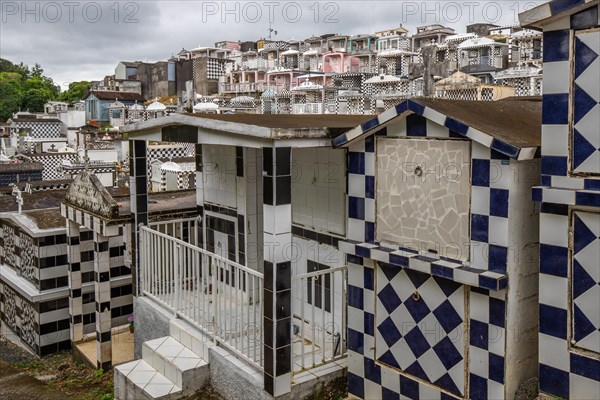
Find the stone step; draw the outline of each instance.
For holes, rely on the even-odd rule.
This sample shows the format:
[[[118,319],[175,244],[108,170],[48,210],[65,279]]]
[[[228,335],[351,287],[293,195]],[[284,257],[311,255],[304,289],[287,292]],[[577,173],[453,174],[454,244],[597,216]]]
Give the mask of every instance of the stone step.
[[[207,335],[198,328],[186,321],[181,319],[171,319],[169,327],[169,333],[171,337],[178,341],[198,355],[207,362],[210,362],[210,354],[209,349],[215,346],[214,344],[209,336]]]
[[[201,356],[197,354],[177,340],[170,336],[144,342],[142,348],[142,359],[187,394],[200,389],[208,382],[209,374],[208,363]]]
[[[137,360],[114,367],[114,374],[115,400],[171,400],[179,398],[183,396],[183,391],[169,379],[143,360]]]

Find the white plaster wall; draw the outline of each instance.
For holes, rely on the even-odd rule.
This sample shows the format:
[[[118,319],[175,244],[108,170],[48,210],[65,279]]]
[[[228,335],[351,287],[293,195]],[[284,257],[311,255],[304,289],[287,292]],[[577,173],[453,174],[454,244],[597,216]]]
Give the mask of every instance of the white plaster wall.
[[[306,148],[302,149],[293,149],[292,154],[292,221],[309,229],[319,231],[345,235],[345,162],[345,151],[326,148]]]
[[[204,201],[229,207],[235,208],[237,204],[236,183],[236,158],[235,147],[231,146],[203,145],[203,180]]]
[[[89,156],[90,161],[96,161],[117,162],[118,160],[118,152],[115,150],[97,150],[89,149],[87,152],[88,158]]]
[[[509,244],[507,264],[507,272],[509,279],[506,308],[506,318],[505,395],[505,399],[513,399],[518,388],[525,380],[537,376],[538,354],[538,283],[539,261],[539,206],[531,201],[531,187],[537,184],[540,171],[540,159],[526,161],[511,161],[511,178],[509,200]]]

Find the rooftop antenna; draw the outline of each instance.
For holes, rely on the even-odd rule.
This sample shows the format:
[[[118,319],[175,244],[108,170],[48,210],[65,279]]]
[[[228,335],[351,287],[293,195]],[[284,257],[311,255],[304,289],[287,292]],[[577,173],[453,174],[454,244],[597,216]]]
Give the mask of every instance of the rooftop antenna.
[[[272,28],[271,23],[271,21],[269,21],[269,30],[268,28],[269,36],[269,40],[273,39],[272,38],[272,34],[275,35],[277,35],[278,32]]]

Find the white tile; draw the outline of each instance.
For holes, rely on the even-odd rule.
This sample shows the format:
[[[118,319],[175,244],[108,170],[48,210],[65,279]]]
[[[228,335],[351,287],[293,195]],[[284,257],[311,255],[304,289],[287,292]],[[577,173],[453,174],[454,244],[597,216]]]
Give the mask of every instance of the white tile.
[[[553,306],[565,310],[568,308],[568,298],[567,294],[569,291],[568,279],[540,273],[539,276],[539,291],[540,303]]]
[[[490,205],[490,189],[486,187],[472,186],[471,212],[475,214],[484,215],[489,215]]]
[[[429,137],[440,137],[445,138],[449,137],[449,130],[448,128],[427,119],[426,121],[427,135]]]
[[[158,398],[162,396],[168,395],[172,390],[175,386],[171,383],[172,384],[148,384],[144,389],[145,392],[153,398]]]
[[[490,216],[489,219],[489,228],[488,239],[490,244],[508,247],[508,218]]]
[[[382,386],[397,393],[401,392],[400,391],[400,383],[399,374],[395,371],[382,365],[381,370],[381,380]]]
[[[482,377],[487,378],[488,376],[488,368],[489,356],[487,351],[474,346],[470,346],[469,352],[470,360],[470,371]]]
[[[568,247],[568,216],[543,213],[540,216],[540,243],[563,247]]]
[[[478,286],[479,283],[477,275],[473,273],[468,271],[460,270],[456,269],[454,272],[454,280],[458,282],[467,284],[473,286]]]
[[[382,396],[381,385],[378,384],[371,381],[367,379],[364,379],[364,398],[367,399],[382,399]]]
[[[544,94],[560,94],[569,93],[570,87],[570,79],[567,78],[570,76],[570,61],[553,62],[548,62],[544,64],[544,77],[548,76],[552,78],[543,80],[543,88]]]
[[[575,205],[575,198],[576,192],[570,190],[552,189],[548,188],[543,190],[543,201],[550,203],[562,204]]]
[[[489,300],[488,296],[475,292],[471,292],[470,297],[470,317],[475,320],[486,323],[489,323]]]
[[[569,141],[568,125],[542,125],[542,154],[549,156],[567,156],[569,153],[568,145]]]
[[[486,243],[475,241],[471,241],[470,252],[471,255],[470,260],[470,267],[486,270],[488,269],[489,251],[489,245]]]
[[[157,373],[156,371],[143,371],[133,370],[128,374],[127,379],[132,382],[139,387],[144,388]]]
[[[598,394],[600,393],[600,381],[592,380],[582,376],[571,373],[570,375],[569,390],[570,390],[569,397],[573,399],[593,399],[598,398]]]
[[[486,147],[491,147],[492,141],[493,141],[493,137],[476,129],[472,128],[469,128],[467,132],[467,137],[471,138],[474,141]]]
[[[348,196],[358,197],[365,198],[365,176],[357,174],[348,174]]]

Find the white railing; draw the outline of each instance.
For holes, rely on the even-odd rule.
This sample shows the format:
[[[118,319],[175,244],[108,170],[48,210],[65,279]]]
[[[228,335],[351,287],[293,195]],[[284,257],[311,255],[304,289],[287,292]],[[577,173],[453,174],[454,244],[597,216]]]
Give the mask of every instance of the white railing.
[[[149,225],[152,229],[195,246],[199,246],[200,233],[202,228],[201,219],[197,217],[196,218],[192,218],[172,220],[151,222]]]
[[[142,294],[151,298],[173,311],[175,315],[197,326],[210,336],[214,342],[228,349],[247,361],[262,369],[263,362],[262,328],[263,318],[263,274],[165,233],[159,231],[163,227],[167,230],[174,229],[175,234],[183,232],[176,220],[174,224],[163,223],[140,228],[140,261]],[[197,242],[197,236],[190,236],[191,240]]]
[[[323,104],[321,103],[307,103],[303,104],[294,104],[293,107],[293,114],[322,114],[323,112]]]
[[[347,312],[346,296],[347,288],[347,266],[296,275],[292,277],[294,321],[292,336],[292,346],[294,350],[294,363],[291,371],[296,373],[325,364],[346,356],[347,352],[346,342]]]

